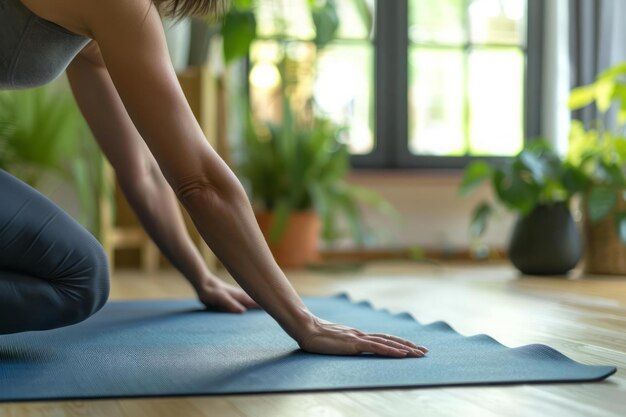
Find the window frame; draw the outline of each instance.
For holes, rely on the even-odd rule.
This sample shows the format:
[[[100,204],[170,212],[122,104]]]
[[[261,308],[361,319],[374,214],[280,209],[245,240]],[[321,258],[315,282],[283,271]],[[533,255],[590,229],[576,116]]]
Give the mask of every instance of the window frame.
[[[374,119],[375,147],[371,153],[363,155],[351,155],[352,167],[365,169],[460,170],[475,159],[485,159],[496,163],[505,161],[510,157],[416,155],[410,152],[408,141],[408,60],[410,44],[408,30],[408,0],[381,1],[377,0],[376,5],[374,48],[375,65],[374,88],[375,121]],[[543,9],[542,0],[527,0],[527,26],[526,63],[524,71],[524,96],[523,135],[525,144],[539,136],[541,131],[541,107],[530,103],[541,103],[542,69]]]

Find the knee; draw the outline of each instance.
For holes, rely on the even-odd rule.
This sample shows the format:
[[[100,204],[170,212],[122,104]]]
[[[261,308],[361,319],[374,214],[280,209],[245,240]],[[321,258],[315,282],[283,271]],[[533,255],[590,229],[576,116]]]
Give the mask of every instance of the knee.
[[[109,298],[110,290],[108,259],[102,247],[98,243],[94,250],[92,257],[93,272],[90,276],[90,283],[87,300],[90,301],[86,304],[90,309],[90,315],[100,310],[105,304]]]
[[[100,245],[96,242],[96,244],[89,245],[89,250],[83,253],[84,265],[79,273],[64,279],[64,283],[62,287],[66,296],[66,303],[62,313],[67,324],[74,324],[83,321],[101,309],[105,304],[108,299],[110,290],[109,277],[108,260],[104,251]]]

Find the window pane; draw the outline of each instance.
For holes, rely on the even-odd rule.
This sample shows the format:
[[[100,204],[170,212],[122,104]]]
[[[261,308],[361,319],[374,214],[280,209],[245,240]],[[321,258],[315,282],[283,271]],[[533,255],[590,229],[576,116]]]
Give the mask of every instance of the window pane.
[[[337,8],[340,19],[340,25],[336,36],[341,39],[370,39],[371,35],[371,29],[373,25],[373,20],[375,4],[375,0],[340,0],[335,3]]]
[[[305,39],[309,40],[315,38],[315,29],[311,17],[309,8],[306,0],[258,0],[255,13],[257,18],[257,32],[259,36],[264,37],[284,36],[296,39]]]
[[[479,49],[471,52],[469,58],[469,91],[470,113],[470,153],[477,155],[513,155],[521,151],[523,144],[523,80],[524,54],[519,49]]]
[[[466,0],[410,0],[409,5],[409,33],[410,39],[414,42],[429,42],[451,44],[461,44],[466,42],[465,15]]]
[[[448,155],[461,155],[465,153],[465,127],[463,113],[464,92],[463,49],[432,49],[413,47],[410,52],[409,95],[409,150],[415,154]]]
[[[349,128],[345,139],[349,144],[351,152],[355,154],[363,154],[371,152],[374,147],[373,62],[373,46],[368,42],[347,44],[337,41],[318,52],[312,42],[281,42],[268,40],[255,42],[251,47],[250,98],[255,116],[260,119],[278,121],[282,110],[283,83],[286,81],[285,89],[296,112],[307,112],[312,101],[317,114],[324,115]]]
[[[373,47],[368,43],[358,44],[348,44],[336,43],[326,48],[318,55],[317,70],[314,93],[316,106],[321,113],[326,114],[337,122],[348,126],[349,130],[348,140],[351,152],[355,154],[365,154],[370,152],[374,149],[373,104],[373,66],[374,62]]]
[[[526,19],[526,0],[471,0],[469,11],[469,16],[471,32],[471,39],[473,43],[494,44],[525,45],[526,41],[525,19]]]
[[[310,9],[307,0],[258,0],[255,14],[257,18],[257,31],[260,37],[275,37],[282,36],[294,39],[311,40],[315,37],[315,27],[312,21]],[[339,17],[340,23],[336,36],[341,39],[369,39],[374,12],[374,0],[340,0],[335,3]]]
[[[280,70],[285,54],[284,47],[276,41],[256,41],[251,46],[250,53],[251,67],[249,75],[250,99],[252,110],[256,117],[262,120],[278,121],[280,117],[282,106],[282,84],[283,80]]]

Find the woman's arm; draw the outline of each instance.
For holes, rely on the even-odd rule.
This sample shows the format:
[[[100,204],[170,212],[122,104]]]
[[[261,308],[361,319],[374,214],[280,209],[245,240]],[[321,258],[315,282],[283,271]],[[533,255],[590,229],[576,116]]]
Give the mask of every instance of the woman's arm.
[[[168,259],[190,282],[205,305],[234,312],[242,312],[256,304],[247,294],[240,289],[224,283],[211,273],[187,232],[177,199],[127,113],[111,80],[96,43],[91,41],[75,58],[66,71],[74,96],[96,140],[114,169],[121,189],[149,235]]]
[[[243,188],[235,175],[210,146],[192,113],[180,87],[168,56],[162,25],[158,13],[150,0],[84,0],[76,2],[93,37],[98,43],[109,73],[129,115],[157,161],[166,179],[191,216],[201,235],[236,280],[283,328],[303,349],[315,352],[339,354],[369,352],[392,356],[422,355],[410,342],[395,338],[384,338],[324,322],[310,313],[275,262],[257,224],[251,207]]]

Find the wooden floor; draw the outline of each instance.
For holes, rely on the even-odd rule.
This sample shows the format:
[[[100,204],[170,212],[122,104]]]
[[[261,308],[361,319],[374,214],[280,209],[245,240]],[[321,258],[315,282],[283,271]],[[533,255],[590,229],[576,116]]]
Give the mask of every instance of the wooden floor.
[[[507,265],[436,265],[409,263],[375,263],[360,271],[337,273],[287,273],[302,295],[329,294],[346,291],[357,300],[368,299],[376,306],[389,308],[393,311],[409,311],[422,322],[446,320],[461,334],[487,333],[511,347],[532,343],[546,343],[578,361],[590,364],[609,364],[619,367],[618,373],[601,383],[529,385],[497,387],[416,389],[304,394],[177,398],[173,399],[118,400],[0,404],[0,417],[29,416],[210,416],[214,417],[275,416],[355,416],[481,416],[626,416],[626,278],[586,277],[578,276],[572,279],[519,277]],[[113,277],[112,299],[193,297],[193,293],[181,277],[172,272],[163,272],[154,277],[128,272],[120,272]]]

